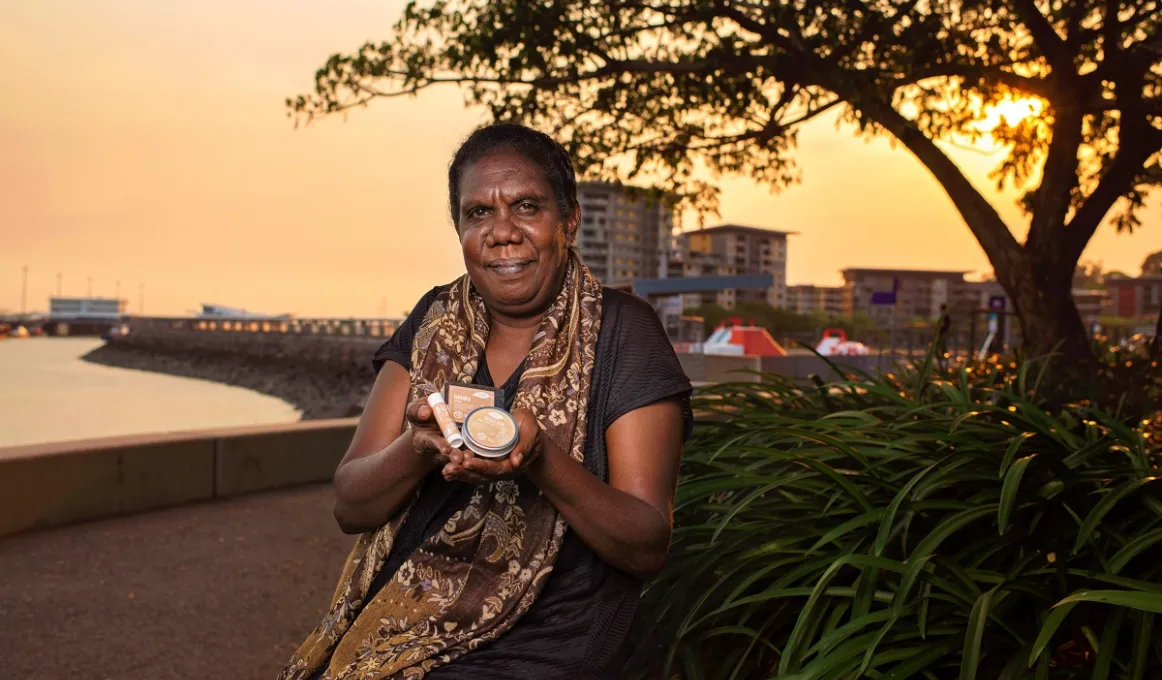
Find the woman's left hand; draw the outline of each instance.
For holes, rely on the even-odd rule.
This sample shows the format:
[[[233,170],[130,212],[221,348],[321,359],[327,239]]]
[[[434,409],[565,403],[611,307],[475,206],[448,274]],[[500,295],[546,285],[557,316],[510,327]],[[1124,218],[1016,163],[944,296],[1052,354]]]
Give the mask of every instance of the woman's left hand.
[[[517,424],[519,435],[517,444],[505,459],[488,459],[477,456],[467,448],[460,452],[459,463],[454,458],[442,468],[445,479],[473,484],[482,484],[515,476],[524,472],[541,453],[542,446],[540,426],[531,410],[525,409],[517,409],[510,412]]]

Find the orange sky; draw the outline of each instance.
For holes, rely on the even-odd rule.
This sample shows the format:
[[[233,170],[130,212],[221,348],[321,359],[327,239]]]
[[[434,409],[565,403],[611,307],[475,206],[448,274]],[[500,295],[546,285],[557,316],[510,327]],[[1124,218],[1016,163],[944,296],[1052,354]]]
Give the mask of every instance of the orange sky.
[[[459,92],[446,89],[382,103],[296,132],[285,117],[283,99],[309,89],[314,71],[330,53],[386,36],[405,0],[275,0],[172,2],[149,0],[41,0],[0,3],[0,285],[0,309],[20,309],[21,265],[29,266],[29,309],[45,309],[61,272],[65,294],[84,295],[92,276],[94,294],[112,296],[118,281],[135,314],[144,282],[146,313],[178,314],[210,301],[260,311],[332,316],[398,315],[433,285],[452,279],[464,268],[445,207],[445,171],[456,143],[483,119],[480,111],[464,109]],[[989,270],[981,251],[939,187],[913,157],[882,142],[865,143],[825,119],[803,130],[799,149],[806,182],[777,196],[743,178],[725,178],[721,220],[801,232],[789,246],[789,282],[837,283],[843,266],[900,266]],[[1103,228],[1084,257],[1135,274],[1145,253],[1162,248],[1162,231],[1156,206],[1137,235],[1126,237]],[[993,160],[976,153],[954,154],[980,187]],[[1020,222],[1010,196],[996,201],[1013,226]]]

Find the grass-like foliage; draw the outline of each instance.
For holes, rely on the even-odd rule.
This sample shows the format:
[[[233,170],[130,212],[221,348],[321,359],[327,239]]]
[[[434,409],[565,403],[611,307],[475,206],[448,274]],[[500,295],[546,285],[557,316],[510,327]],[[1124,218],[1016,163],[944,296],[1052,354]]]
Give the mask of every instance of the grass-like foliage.
[[[1158,480],[1158,420],[1127,420],[1084,401],[1050,409],[1038,398],[1038,362],[994,362],[939,371],[928,363],[886,376],[850,375],[846,382],[804,387],[770,375],[755,383],[720,384],[695,397],[701,421],[686,449],[675,509],[675,531],[669,565],[643,597],[634,670],[642,678],[934,679],[1162,678],[1162,545],[1162,480]]]

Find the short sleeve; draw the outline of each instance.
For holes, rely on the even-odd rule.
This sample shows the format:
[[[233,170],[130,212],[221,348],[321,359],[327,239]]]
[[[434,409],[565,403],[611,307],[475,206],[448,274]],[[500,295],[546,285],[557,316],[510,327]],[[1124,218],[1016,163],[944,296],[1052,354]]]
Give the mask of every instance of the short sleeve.
[[[372,362],[374,369],[377,374],[386,362],[391,361],[410,371],[413,339],[423,321],[428,310],[444,287],[436,287],[424,295],[416,304],[409,315],[396,330],[388,341],[381,345],[372,358]]]
[[[610,342],[611,362],[601,362],[610,373],[606,379],[610,389],[604,412],[603,427],[607,427],[626,413],[663,400],[672,399],[679,401],[683,411],[684,425],[684,439],[689,436],[693,426],[693,418],[690,405],[691,385],[655,312],[647,302],[628,293],[611,290],[605,297],[605,304],[612,304],[611,314],[603,314],[603,324],[614,324],[607,338]]]

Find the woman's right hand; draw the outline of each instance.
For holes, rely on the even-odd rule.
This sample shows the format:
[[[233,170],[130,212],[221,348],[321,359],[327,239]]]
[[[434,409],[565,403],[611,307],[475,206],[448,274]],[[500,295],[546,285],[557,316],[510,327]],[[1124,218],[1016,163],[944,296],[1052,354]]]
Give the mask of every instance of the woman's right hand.
[[[409,403],[404,413],[412,427],[412,449],[416,455],[438,466],[443,466],[450,461],[459,464],[462,458],[462,451],[451,446],[445,438],[435,418],[430,405],[423,398]]]

